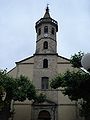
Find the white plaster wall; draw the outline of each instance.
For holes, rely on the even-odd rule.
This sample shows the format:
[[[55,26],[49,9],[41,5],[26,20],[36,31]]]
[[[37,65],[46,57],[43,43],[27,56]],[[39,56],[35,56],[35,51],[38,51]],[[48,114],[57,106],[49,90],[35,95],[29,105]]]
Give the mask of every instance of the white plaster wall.
[[[27,101],[28,102],[16,102],[14,106],[15,110],[14,119],[12,120],[31,120],[31,103]]]
[[[23,75],[27,77],[32,81],[33,79],[33,64],[19,64],[17,67],[18,72],[17,73],[18,78],[20,75]]]

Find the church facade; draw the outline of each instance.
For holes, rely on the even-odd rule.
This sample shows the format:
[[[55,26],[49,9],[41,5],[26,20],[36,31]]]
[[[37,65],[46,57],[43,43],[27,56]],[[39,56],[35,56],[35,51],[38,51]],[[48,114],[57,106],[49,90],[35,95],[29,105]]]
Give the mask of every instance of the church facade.
[[[68,96],[64,96],[61,91],[60,89],[52,89],[50,86],[50,80],[58,74],[60,73],[64,73],[67,70],[73,70],[73,69],[70,63],[69,59],[63,57],[58,55],[57,50],[57,35],[56,35],[58,31],[58,24],[56,20],[52,19],[49,13],[49,9],[47,5],[47,7],[44,16],[44,17],[37,21],[35,26],[36,30],[37,39],[36,40],[36,50],[33,56],[29,57],[18,62],[16,62],[16,67],[9,71],[9,75],[13,76],[14,77],[18,77],[21,75],[27,76],[32,82],[36,88],[37,91],[41,93],[41,92],[45,94],[47,96],[47,100],[45,102],[41,103],[34,103],[30,101],[27,100],[23,102],[18,102],[18,101],[14,103],[15,111],[14,118],[12,119],[17,120],[83,120],[79,116],[78,110],[76,102],[71,102]]]

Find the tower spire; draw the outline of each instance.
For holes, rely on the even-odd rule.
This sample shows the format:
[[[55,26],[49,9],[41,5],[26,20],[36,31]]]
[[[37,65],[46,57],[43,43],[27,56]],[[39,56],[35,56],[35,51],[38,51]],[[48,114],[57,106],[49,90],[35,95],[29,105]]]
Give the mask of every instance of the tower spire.
[[[50,18],[49,9],[48,5],[50,4],[47,4],[46,11],[44,17],[45,18]]]

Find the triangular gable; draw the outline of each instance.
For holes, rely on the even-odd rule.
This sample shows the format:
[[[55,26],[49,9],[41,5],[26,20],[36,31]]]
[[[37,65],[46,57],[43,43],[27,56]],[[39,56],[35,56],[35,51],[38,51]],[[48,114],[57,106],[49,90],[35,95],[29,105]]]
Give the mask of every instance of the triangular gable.
[[[62,63],[69,64],[70,64],[70,59],[66,58],[62,56],[59,56],[58,54],[58,58],[57,63],[60,64],[64,64]]]
[[[33,64],[34,62],[34,56],[30,56],[32,57],[29,57],[17,62],[14,63],[19,64],[25,64],[23,63],[27,64],[29,63]]]

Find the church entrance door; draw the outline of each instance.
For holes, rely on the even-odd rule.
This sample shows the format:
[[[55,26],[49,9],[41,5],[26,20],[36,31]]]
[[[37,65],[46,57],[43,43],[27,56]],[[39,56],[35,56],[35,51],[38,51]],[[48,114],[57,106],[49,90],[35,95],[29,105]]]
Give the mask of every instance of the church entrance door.
[[[38,120],[51,120],[51,117],[49,112],[45,110],[42,111],[41,110],[38,116]]]

